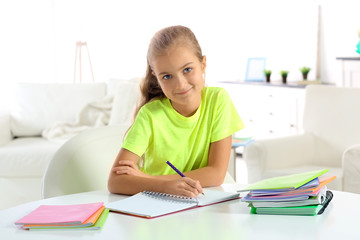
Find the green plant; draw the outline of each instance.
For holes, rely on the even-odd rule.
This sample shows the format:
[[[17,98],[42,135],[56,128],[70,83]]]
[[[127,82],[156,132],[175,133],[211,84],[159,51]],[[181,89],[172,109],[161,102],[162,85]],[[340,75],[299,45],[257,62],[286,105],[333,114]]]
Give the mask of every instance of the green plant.
[[[298,70],[300,70],[302,74],[306,74],[310,72],[309,71],[312,69],[308,67],[303,66],[305,67],[302,67]]]
[[[290,71],[282,70],[281,69],[280,74],[282,77],[287,77],[288,74],[289,72]]]
[[[265,76],[270,76],[272,72],[271,70],[266,70],[265,68],[264,72]]]

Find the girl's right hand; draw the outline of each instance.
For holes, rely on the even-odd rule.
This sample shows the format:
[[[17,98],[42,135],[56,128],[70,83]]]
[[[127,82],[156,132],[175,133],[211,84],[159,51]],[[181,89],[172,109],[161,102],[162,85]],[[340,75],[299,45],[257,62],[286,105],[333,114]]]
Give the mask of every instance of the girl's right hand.
[[[203,193],[203,190],[198,180],[194,180],[190,178],[186,177],[182,177],[182,178],[165,182],[164,185],[164,192],[171,194],[189,197],[197,197],[199,193]]]

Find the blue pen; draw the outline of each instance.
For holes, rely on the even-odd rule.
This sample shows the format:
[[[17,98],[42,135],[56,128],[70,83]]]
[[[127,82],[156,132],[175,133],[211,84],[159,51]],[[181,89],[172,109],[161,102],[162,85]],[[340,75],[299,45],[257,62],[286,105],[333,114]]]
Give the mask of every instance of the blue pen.
[[[186,176],[173,165],[168,161],[165,162],[174,170],[182,177],[184,177]]]
[[[185,175],[180,171],[172,164],[168,161],[165,162],[175,171],[182,177],[185,177]],[[204,195],[204,193],[201,194]]]

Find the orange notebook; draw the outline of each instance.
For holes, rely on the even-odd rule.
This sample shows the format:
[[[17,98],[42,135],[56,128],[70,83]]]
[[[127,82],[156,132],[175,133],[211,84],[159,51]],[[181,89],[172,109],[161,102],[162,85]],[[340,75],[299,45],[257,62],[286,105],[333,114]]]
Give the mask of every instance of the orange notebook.
[[[93,226],[96,222],[101,214],[105,208],[105,206],[103,206],[99,209],[84,222],[85,223],[79,224],[71,224],[53,225],[44,224],[38,225],[26,225],[22,226],[26,229],[33,228],[41,228],[43,229],[48,227],[54,229],[52,228],[60,227],[58,228],[69,227],[84,227]]]
[[[320,191],[322,187],[326,185],[330,182],[334,180],[337,177],[335,176],[328,176],[330,177],[326,177],[319,179],[319,186],[313,188],[300,190],[295,190],[287,192],[285,193],[288,194],[295,194],[299,193],[304,194],[311,194],[313,193],[317,195],[319,191]]]
[[[83,204],[71,205],[42,205],[14,223],[17,225],[38,225],[42,224],[51,225],[63,225],[78,224],[82,224],[92,215],[104,205],[103,201],[96,203]]]

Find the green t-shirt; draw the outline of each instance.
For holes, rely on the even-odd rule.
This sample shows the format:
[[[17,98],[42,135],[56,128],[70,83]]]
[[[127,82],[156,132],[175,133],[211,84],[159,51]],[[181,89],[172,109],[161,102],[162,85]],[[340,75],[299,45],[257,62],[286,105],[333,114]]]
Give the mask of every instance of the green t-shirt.
[[[166,163],[167,159],[176,166],[180,171],[185,172],[200,168],[207,166],[210,143],[226,138],[244,127],[243,123],[238,114],[228,94],[224,89],[216,87],[206,87],[202,89],[201,103],[195,114],[189,117],[185,117],[180,114],[173,108],[169,99],[167,98],[150,102],[143,106],[138,113],[133,125],[127,135],[122,147],[140,156],[144,155],[144,162],[141,170],[145,173],[152,175],[163,175],[174,174],[174,170],[169,167]]]

